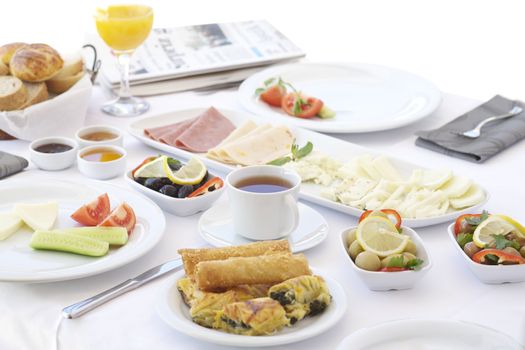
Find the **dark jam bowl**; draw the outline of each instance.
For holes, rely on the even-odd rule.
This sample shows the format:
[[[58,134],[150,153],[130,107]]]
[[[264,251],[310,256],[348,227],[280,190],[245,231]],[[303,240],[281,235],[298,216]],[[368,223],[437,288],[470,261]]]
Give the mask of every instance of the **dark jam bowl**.
[[[48,171],[56,171],[68,168],[74,164],[78,147],[76,141],[72,139],[64,137],[46,137],[34,141],[29,145],[30,159],[40,169]]]

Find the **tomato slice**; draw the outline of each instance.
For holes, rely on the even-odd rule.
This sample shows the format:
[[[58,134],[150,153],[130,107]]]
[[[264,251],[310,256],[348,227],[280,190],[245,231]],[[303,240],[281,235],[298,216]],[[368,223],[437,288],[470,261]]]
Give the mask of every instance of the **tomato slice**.
[[[134,228],[136,223],[136,218],[135,214],[133,210],[127,203],[124,202],[114,209],[108,217],[97,226],[122,227],[127,229],[129,235]]]
[[[216,190],[222,187],[223,187],[224,183],[222,179],[218,177],[216,177],[211,179],[206,182],[201,186],[191,193],[189,194],[187,198],[196,197]]]
[[[500,264],[525,264],[525,258],[516,255],[510,254],[498,249],[483,249],[472,256],[472,260],[477,263],[486,264],[493,264],[491,265]],[[495,256],[497,259],[497,261],[488,258],[487,255]]]
[[[281,107],[287,114],[301,118],[310,118],[316,116],[321,110],[323,106],[323,102],[321,100],[314,97],[309,97],[296,92],[292,92],[285,95],[282,101]]]
[[[264,91],[260,95],[261,100],[272,106],[279,107],[281,107],[283,97],[286,95],[286,89],[284,86],[276,84],[276,85],[271,86]]]
[[[394,272],[405,271],[410,270],[404,267],[385,267],[380,270],[382,272]]]
[[[82,206],[74,212],[71,216],[72,219],[83,225],[88,226],[95,226],[102,222],[110,213],[110,202],[107,193],[104,193],[91,202]]]
[[[399,231],[400,227],[401,229],[402,219],[400,215],[396,210],[392,209],[381,209],[380,211],[385,214],[389,218]],[[373,210],[368,210],[364,212],[363,212],[359,218],[359,222],[361,222],[373,212]]]
[[[480,218],[482,214],[463,214],[456,219],[454,227],[454,232],[457,237],[460,233],[473,233],[476,227],[476,226],[471,225],[467,220],[468,219],[473,219]]]

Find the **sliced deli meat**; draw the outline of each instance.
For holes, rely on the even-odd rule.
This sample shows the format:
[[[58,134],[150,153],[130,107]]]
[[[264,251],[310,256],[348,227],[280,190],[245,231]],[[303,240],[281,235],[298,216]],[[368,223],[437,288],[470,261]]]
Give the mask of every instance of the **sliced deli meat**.
[[[197,120],[178,137],[174,145],[176,147],[193,152],[206,152],[210,149],[216,146],[230,134],[236,128],[231,121],[221,114],[218,110],[213,107],[211,107],[198,117]]]

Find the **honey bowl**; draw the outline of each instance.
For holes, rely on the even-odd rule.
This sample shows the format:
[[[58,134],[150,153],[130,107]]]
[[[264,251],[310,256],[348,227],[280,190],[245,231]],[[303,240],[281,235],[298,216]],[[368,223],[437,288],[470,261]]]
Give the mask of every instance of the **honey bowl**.
[[[86,147],[80,150],[77,155],[78,170],[84,175],[90,178],[101,180],[109,179],[120,175],[124,173],[126,169],[126,160],[127,154],[126,150],[121,147],[112,145],[97,145]]]
[[[123,139],[122,132],[118,128],[106,125],[95,125],[82,128],[78,130],[75,136],[80,148],[97,145],[110,145],[123,146]]]

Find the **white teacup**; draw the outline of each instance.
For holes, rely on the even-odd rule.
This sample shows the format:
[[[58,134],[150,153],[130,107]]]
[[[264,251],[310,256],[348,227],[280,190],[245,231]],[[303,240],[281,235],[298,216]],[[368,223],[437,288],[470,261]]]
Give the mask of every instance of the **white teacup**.
[[[236,233],[250,239],[257,240],[270,240],[285,237],[296,229],[299,219],[297,200],[301,182],[301,178],[294,171],[277,166],[265,165],[251,166],[235,170],[228,175],[225,182],[232,212],[234,227]],[[274,181],[263,181],[267,179],[277,179],[279,183],[276,188]]]

